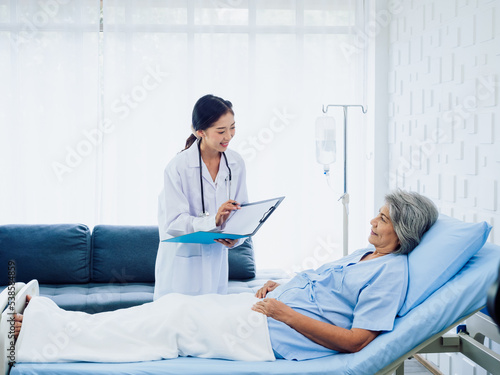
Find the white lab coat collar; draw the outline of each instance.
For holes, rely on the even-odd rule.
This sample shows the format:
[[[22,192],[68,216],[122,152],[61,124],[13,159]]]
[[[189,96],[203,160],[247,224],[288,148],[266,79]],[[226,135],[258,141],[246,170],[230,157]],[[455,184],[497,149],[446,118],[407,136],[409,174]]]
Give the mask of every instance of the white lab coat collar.
[[[197,142],[195,141],[187,150],[181,152],[187,152],[188,162],[188,168],[199,168],[199,155]],[[221,155],[221,158],[218,176],[225,179],[229,174],[225,163],[224,156]],[[202,168],[202,177],[208,182],[215,188],[215,184],[210,175],[205,164]],[[228,149],[225,153],[230,166],[237,164],[237,160],[233,151]]]
[[[188,165],[189,167],[193,167],[195,168],[199,166],[199,157],[197,144],[196,140],[190,147],[190,148],[181,152],[186,152],[188,155]],[[233,165],[237,164],[237,161],[235,157],[234,151],[230,149],[228,149],[225,153],[228,160],[228,165]],[[222,162],[225,164],[225,161]]]
[[[181,151],[187,153],[188,159],[188,167],[193,168],[197,168],[199,165],[199,157],[197,145],[197,144],[196,140],[187,150],[183,151]]]

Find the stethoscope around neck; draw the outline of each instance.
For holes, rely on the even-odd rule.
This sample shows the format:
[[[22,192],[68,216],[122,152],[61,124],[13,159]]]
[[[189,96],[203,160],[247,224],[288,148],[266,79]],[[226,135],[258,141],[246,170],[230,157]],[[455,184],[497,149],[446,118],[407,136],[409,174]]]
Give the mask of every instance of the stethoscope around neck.
[[[200,217],[209,216],[209,213],[205,210],[204,195],[203,181],[202,174],[202,161],[200,145],[201,145],[201,140],[202,139],[198,140],[197,145],[199,153],[199,171],[200,181],[201,195],[202,207],[202,211],[199,215]],[[224,152],[222,152],[228,171],[228,199],[230,199],[232,174],[231,170],[229,166],[227,158]]]

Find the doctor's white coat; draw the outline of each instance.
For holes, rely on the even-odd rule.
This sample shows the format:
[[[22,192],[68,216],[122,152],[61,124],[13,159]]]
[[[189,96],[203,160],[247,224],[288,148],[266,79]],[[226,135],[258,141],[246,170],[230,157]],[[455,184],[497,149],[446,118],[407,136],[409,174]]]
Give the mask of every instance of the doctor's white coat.
[[[225,152],[232,174],[232,181],[229,185],[229,172],[222,155],[217,176],[214,182],[206,166],[202,161],[202,173],[205,207],[210,216],[199,217],[202,207],[199,168],[199,156],[196,141],[190,148],[177,154],[167,166],[164,172],[164,187],[159,196],[158,216],[160,241],[155,268],[155,285],[154,296],[155,300],[167,293],[174,292],[193,295],[213,293],[226,294],[228,285],[228,248],[218,243],[208,245],[198,244],[166,243],[161,241],[174,237],[198,231],[209,231],[217,228],[215,224],[215,216],[220,206],[230,198],[240,203],[247,203],[246,173],[244,161],[238,153],[229,149]],[[236,246],[240,245],[245,239],[241,239]]]

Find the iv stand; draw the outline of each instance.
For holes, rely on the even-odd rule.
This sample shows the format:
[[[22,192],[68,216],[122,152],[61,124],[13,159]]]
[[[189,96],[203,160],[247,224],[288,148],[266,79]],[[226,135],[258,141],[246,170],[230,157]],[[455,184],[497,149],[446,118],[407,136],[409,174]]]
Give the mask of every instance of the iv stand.
[[[323,104],[322,108],[322,112],[326,114],[329,107],[343,107],[344,123],[344,188],[344,194],[337,200],[342,200],[343,208],[343,256],[348,255],[348,217],[349,211],[348,207],[349,201],[349,195],[347,191],[347,111],[348,107],[360,107],[364,115],[367,111],[363,105],[345,105],[329,104],[325,107]]]

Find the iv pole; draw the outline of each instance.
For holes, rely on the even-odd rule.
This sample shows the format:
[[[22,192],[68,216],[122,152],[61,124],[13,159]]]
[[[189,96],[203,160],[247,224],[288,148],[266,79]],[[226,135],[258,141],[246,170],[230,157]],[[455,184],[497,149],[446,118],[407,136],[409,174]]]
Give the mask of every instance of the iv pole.
[[[322,108],[322,112],[326,114],[329,107],[343,107],[344,123],[344,193],[338,200],[342,200],[343,208],[343,256],[348,255],[348,216],[349,212],[348,208],[349,200],[349,195],[347,191],[347,111],[348,107],[360,107],[364,115],[367,111],[363,105],[345,105],[329,104],[325,107],[323,104]]]

